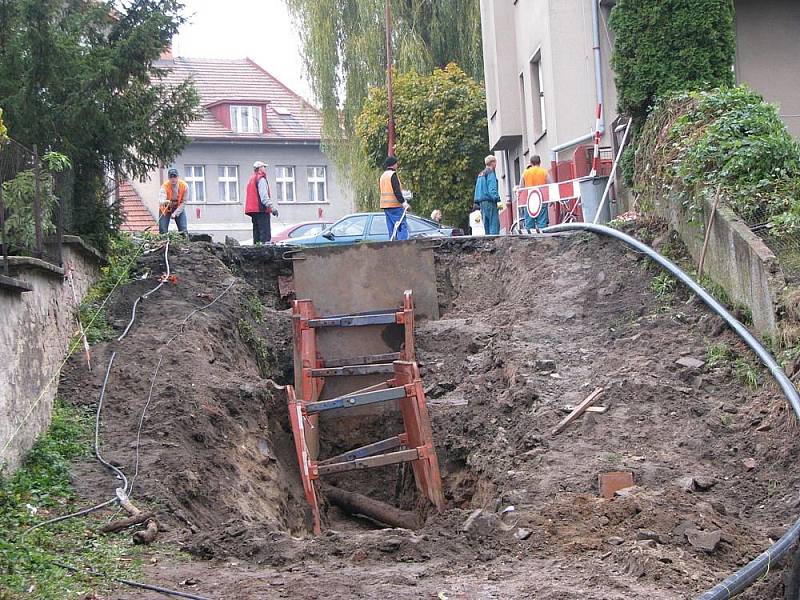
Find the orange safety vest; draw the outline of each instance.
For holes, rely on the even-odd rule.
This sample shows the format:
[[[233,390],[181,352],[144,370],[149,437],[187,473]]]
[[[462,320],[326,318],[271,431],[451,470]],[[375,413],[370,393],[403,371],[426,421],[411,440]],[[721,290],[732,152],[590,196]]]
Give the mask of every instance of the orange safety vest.
[[[528,166],[523,173],[522,180],[523,178],[523,187],[528,188],[543,185],[547,183],[547,170],[539,166]]]
[[[178,195],[177,199],[173,199],[172,194],[172,183],[168,180],[161,186],[165,191],[167,200],[169,204],[160,206],[160,213],[163,215],[171,215],[184,201],[189,186],[182,180],[178,180]]]
[[[402,206],[401,202],[397,200],[392,184],[391,178],[397,172],[388,168],[380,177],[380,209],[397,208]]]

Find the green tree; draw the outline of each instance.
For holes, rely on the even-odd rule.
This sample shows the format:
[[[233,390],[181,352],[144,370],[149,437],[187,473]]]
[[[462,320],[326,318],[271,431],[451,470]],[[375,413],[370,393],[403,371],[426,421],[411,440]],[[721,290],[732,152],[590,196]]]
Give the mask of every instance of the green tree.
[[[441,209],[446,222],[461,223],[471,209],[475,177],[482,168],[488,142],[484,89],[453,63],[427,76],[411,72],[397,76],[395,90],[395,117],[397,128],[396,154],[400,162],[399,174],[403,185],[414,193],[413,212],[427,216],[435,208]],[[368,158],[373,176],[373,186],[376,190],[380,168],[387,154],[386,89],[379,87],[372,89],[357,122],[356,130],[363,154]],[[375,199],[369,208],[378,208]]]
[[[125,3],[75,0],[0,0],[0,105],[4,110],[10,136],[25,145],[38,144],[42,151],[55,150],[68,156],[74,168],[74,186],[67,227],[102,246],[115,219],[105,199],[105,175],[119,171],[137,179],[175,157],[188,141],[183,132],[187,124],[196,117],[198,97],[189,83],[172,88],[162,81],[164,73],[153,65],[185,19],[181,16],[182,4],[175,0],[131,0]]]
[[[366,163],[359,142],[354,136],[356,121],[371,88],[385,85],[386,69],[385,25],[385,0],[285,0],[295,18],[303,40],[303,53],[313,92],[323,112],[323,142],[325,149],[344,174],[361,207],[369,206],[375,192],[374,172]],[[427,73],[455,62],[478,82],[483,78],[483,64],[479,0],[392,0],[393,22],[392,42],[395,72],[402,73],[413,71]]]
[[[612,60],[617,87],[619,108],[634,117],[639,124],[644,120],[656,98],[666,96],[671,92],[707,89],[733,84],[732,66],[735,52],[734,13],[732,0],[618,0],[611,14],[610,25],[616,35]]]
[[[326,120],[326,133],[338,138],[342,119],[346,133],[351,133],[370,88],[384,84],[386,64],[385,33],[385,0],[285,0],[300,27],[304,49],[304,56],[313,92],[320,103]],[[478,81],[483,77],[482,45],[479,0],[393,0],[392,5],[394,66],[400,73],[413,70],[425,73],[454,61]]]

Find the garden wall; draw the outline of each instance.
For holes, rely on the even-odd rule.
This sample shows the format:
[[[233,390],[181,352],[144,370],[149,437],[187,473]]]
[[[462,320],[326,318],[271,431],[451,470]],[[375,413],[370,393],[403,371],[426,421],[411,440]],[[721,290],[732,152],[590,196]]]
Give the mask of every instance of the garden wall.
[[[77,329],[76,308],[70,287],[65,280],[65,268],[72,269],[75,290],[79,303],[98,276],[103,257],[76,237],[65,235],[63,251],[63,268],[30,257],[10,257],[10,276],[32,291],[23,292],[12,285],[0,284],[0,472],[7,472],[17,467],[38,436],[49,426],[52,406],[58,385],[60,367],[65,357],[69,342]]]
[[[758,236],[752,233],[745,223],[720,201],[711,230],[708,247],[704,262],[704,274],[723,288],[735,303],[747,307],[752,313],[753,328],[762,338],[779,339],[778,318],[781,296],[786,287],[786,280],[775,255]],[[697,221],[690,221],[679,199],[671,199],[663,196],[655,199],[655,211],[669,223],[670,227],[678,232],[696,263],[699,263],[711,211],[710,203],[706,202],[703,207],[702,220],[698,214]]]

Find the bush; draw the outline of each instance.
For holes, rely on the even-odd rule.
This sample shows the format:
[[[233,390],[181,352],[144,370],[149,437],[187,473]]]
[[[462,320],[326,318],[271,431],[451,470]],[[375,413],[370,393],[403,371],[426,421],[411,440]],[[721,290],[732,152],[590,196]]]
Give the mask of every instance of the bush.
[[[635,189],[646,203],[665,193],[680,194],[691,218],[702,210],[703,200],[712,198],[718,193],[744,220],[751,220],[757,215],[770,220],[776,233],[800,230],[800,145],[787,130],[775,106],[764,102],[758,94],[745,86],[702,92],[680,93],[656,106],[643,127],[635,159]]]
[[[403,185],[414,193],[412,206],[415,213],[427,216],[434,208],[442,209],[444,222],[457,223],[464,221],[471,207],[475,177],[482,168],[488,142],[485,95],[482,87],[453,63],[426,76],[413,72],[400,75],[395,79],[394,100],[396,131],[396,154],[400,163],[399,175]],[[376,167],[374,188],[377,193],[379,169],[387,155],[387,104],[385,88],[373,88],[357,121],[356,133],[366,158]]]
[[[733,84],[732,65],[734,61],[735,45],[733,6],[732,0],[618,0],[611,14],[610,25],[616,35],[612,62],[617,86],[619,109],[640,121],[644,119],[656,99],[677,91],[706,89]]]
[[[3,183],[3,194],[5,206],[9,214],[6,224],[6,233],[10,252],[17,253],[34,248],[36,241],[34,209],[34,199],[36,184],[36,176],[33,170],[20,171],[13,179]],[[42,217],[42,231],[44,235],[52,234],[55,230],[53,219],[53,211],[57,202],[54,191],[55,185],[53,174],[69,168],[70,164],[68,157],[51,151],[42,157],[43,164],[39,176],[39,181]]]

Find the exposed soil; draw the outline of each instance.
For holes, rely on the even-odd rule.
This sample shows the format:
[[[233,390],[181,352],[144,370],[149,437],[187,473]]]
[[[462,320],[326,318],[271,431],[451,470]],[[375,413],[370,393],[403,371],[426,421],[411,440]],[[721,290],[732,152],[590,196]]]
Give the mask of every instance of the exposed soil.
[[[720,320],[680,290],[669,299],[657,299],[649,289],[653,274],[643,258],[617,243],[588,236],[459,241],[436,250],[442,319],[418,323],[416,340],[449,507],[442,515],[431,514],[421,531],[383,529],[327,509],[328,532],[316,538],[309,535],[283,395],[265,380],[287,383],[291,372],[291,320],[276,283],[291,267],[266,250],[226,249],[196,242],[172,250],[170,260],[178,279],[139,304],[136,322],[125,340],[95,348],[93,374],[75,357],[61,380],[60,396],[73,403],[96,403],[111,350],[117,351],[106,394],[102,432],[104,454],[131,474],[135,470],[137,429],[159,358],[163,359],[142,430],[134,501],[161,509],[162,543],[187,550],[192,560],[157,554],[145,575],[156,584],[214,598],[419,598],[666,599],[694,597],[760,553],[800,512],[797,427],[781,395],[760,370],[761,385],[754,391],[738,381],[728,361],[716,366],[683,367],[675,361],[690,357],[705,361],[709,345],[725,343],[748,356]],[[75,483],[88,500],[108,498],[118,483],[93,463],[76,466]],[[603,387],[604,414],[587,413],[555,437],[550,430],[567,414],[562,407],[580,403],[595,387]],[[130,284],[113,299],[112,315],[121,333],[127,323],[134,299],[154,286],[152,278]],[[637,485],[611,501],[599,497],[598,474],[631,470]],[[775,565],[771,574],[743,596],[752,599],[782,598],[781,565]],[[375,471],[374,488],[396,498],[397,469]],[[721,536],[713,551],[704,551],[688,542],[686,530]],[[211,307],[194,315],[170,346],[163,348],[189,313],[219,296],[232,281],[236,283]],[[139,264],[140,273],[161,274],[161,255],[150,255]],[[114,598],[162,597],[124,588]],[[463,526],[476,507],[485,510],[468,532]],[[261,297],[263,309],[253,309],[253,296]],[[528,539],[517,540],[521,528],[532,532]]]

